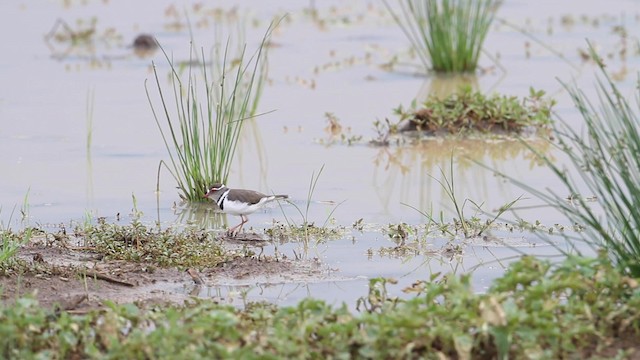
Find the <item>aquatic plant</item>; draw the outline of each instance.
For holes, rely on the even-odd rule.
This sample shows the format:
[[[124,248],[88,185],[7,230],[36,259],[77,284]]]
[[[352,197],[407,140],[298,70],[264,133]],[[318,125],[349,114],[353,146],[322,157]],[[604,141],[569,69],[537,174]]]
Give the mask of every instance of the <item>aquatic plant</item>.
[[[520,182],[516,183],[562,213],[571,224],[577,223],[584,227],[575,240],[583,241],[594,249],[605,248],[623,272],[640,278],[640,104],[640,91],[636,93],[636,105],[632,105],[626,96],[622,94],[605,70],[605,66],[598,55],[590,49],[593,58],[598,60],[601,76],[597,82],[598,99],[595,105],[576,85],[564,84],[582,118],[587,129],[578,130],[566,122],[561,122],[555,127],[558,141],[554,145],[568,157],[570,165],[558,164],[544,154],[536,153],[562,184],[561,188],[551,189],[540,189]]]
[[[153,62],[154,75],[162,106],[159,115],[154,106],[145,82],[145,89],[155,119],[170,157],[169,163],[162,161],[159,168],[164,165],[178,183],[180,197],[189,201],[202,201],[204,192],[214,182],[226,182],[238,142],[244,120],[256,116],[257,107],[267,74],[266,60],[267,42],[277,23],[272,22],[266,31],[258,48],[250,57],[247,53],[246,45],[239,47],[237,54],[230,53],[231,39],[227,40],[226,44],[216,43],[212,55],[210,69],[202,49],[199,60],[194,57],[192,48],[188,67],[186,84],[180,77],[178,66],[161,47],[167,61],[171,69],[170,77],[173,93],[175,112],[170,111],[170,97],[165,95],[160,84],[156,67]],[[160,122],[160,115],[165,118],[169,133]]]
[[[393,9],[388,0],[383,0],[388,11],[407,37],[413,49],[419,58],[426,72],[432,70],[436,72],[447,73],[472,72],[476,70],[482,47],[495,15],[495,9],[500,1],[493,0],[396,0],[400,7],[399,12]]]
[[[404,131],[419,130],[431,135],[436,134],[484,133],[493,134],[506,134],[517,135],[522,133],[525,129],[538,130],[547,128],[551,123],[551,110],[556,101],[545,97],[545,91],[531,88],[528,96],[520,98],[515,96],[510,96],[495,94],[488,96],[463,85],[459,91],[442,99],[435,96],[431,96],[419,106],[418,110],[406,109],[400,106],[393,110],[403,124],[392,129],[400,132]],[[416,108],[415,102],[410,108]]]
[[[305,246],[308,246],[311,238],[315,237],[319,239],[318,241],[333,237],[341,232],[336,229],[330,229],[326,226],[332,218],[333,214],[342,202],[335,205],[329,213],[321,226],[316,226],[314,222],[310,220],[309,210],[312,203],[313,195],[316,189],[318,181],[324,169],[323,164],[317,173],[314,171],[311,176],[306,199],[304,206],[304,211],[294,202],[288,199],[283,200],[294,208],[300,217],[299,223],[291,216],[287,216],[282,206],[279,207],[284,217],[287,227],[275,226],[267,230],[267,234],[276,238],[300,238]]]
[[[486,213],[482,208],[483,204],[468,198],[460,199],[456,192],[453,168],[453,154],[450,159],[449,172],[448,176],[441,167],[440,172],[442,179],[437,178],[432,175],[428,175],[435,180],[440,186],[453,207],[455,216],[451,225],[444,220],[444,215],[442,211],[439,214],[439,218],[435,218],[432,210],[428,212],[423,211],[411,205],[403,203],[402,204],[411,208],[417,211],[428,220],[426,227],[429,230],[433,224],[442,234],[446,234],[452,237],[456,237],[460,231],[465,238],[469,238],[482,236],[485,231],[490,228],[492,224],[519,201],[521,196],[513,200],[502,205],[491,218],[483,221],[476,215]],[[474,209],[474,216],[468,217],[465,213],[468,204],[472,205]]]

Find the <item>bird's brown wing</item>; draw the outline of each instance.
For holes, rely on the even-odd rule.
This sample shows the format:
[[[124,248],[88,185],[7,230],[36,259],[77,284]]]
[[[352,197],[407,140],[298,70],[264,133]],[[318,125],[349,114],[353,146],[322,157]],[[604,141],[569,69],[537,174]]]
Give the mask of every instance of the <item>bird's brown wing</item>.
[[[259,202],[263,198],[268,196],[257,191],[249,190],[241,190],[232,189],[229,194],[227,200],[244,202],[250,204],[255,204]]]

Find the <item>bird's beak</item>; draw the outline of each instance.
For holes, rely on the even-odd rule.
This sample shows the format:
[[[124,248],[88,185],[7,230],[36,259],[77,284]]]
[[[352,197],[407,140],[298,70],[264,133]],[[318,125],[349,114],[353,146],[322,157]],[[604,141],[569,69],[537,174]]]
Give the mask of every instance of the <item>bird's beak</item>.
[[[208,197],[212,191],[210,190],[208,190],[204,195],[203,197],[205,198],[209,198]]]

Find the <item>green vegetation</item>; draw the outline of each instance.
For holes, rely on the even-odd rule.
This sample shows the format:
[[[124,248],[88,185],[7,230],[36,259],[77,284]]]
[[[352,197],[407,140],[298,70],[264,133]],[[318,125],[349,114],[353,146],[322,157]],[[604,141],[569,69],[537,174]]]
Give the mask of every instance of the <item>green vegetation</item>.
[[[6,265],[10,265],[11,261],[21,246],[29,242],[33,233],[33,228],[27,228],[20,232],[16,233],[8,229],[0,228],[0,271],[4,270]]]
[[[477,217],[478,214],[485,213],[482,209],[483,204],[467,198],[461,200],[456,194],[456,188],[454,183],[453,162],[453,155],[450,160],[449,176],[440,168],[440,172],[443,180],[431,176],[441,187],[444,193],[453,206],[457,219],[455,216],[451,225],[444,220],[444,214],[440,212],[439,220],[435,218],[432,212],[427,213],[407,204],[402,204],[412,208],[428,219],[426,228],[430,229],[431,225],[435,224],[438,229],[443,233],[455,238],[460,232],[466,238],[477,237],[481,236],[490,226],[516,203],[522,198],[520,197],[502,205],[491,218],[484,221]],[[470,219],[464,214],[468,204],[470,204],[476,209],[474,214]]]
[[[208,233],[203,230],[188,229],[179,231],[170,228],[162,230],[148,228],[135,219],[131,225],[123,226],[101,222],[95,226],[91,225],[84,228],[80,234],[84,241],[84,245],[90,247],[95,252],[106,255],[108,260],[122,260],[151,263],[155,265],[167,267],[179,267],[202,266],[213,267],[228,260],[233,255],[229,252],[224,250],[220,244]]]
[[[421,106],[418,111],[406,110],[401,106],[393,111],[399,116],[401,121],[408,121],[399,127],[397,131],[410,131],[414,130],[423,131],[429,134],[462,134],[475,133],[498,134],[521,134],[525,129],[530,128],[538,130],[548,127],[551,123],[551,109],[555,102],[545,98],[545,92],[531,89],[529,96],[521,99],[515,96],[496,95],[487,96],[468,87],[462,87],[459,91],[443,99],[431,95]],[[392,130],[397,127],[388,126]],[[413,103],[412,108],[417,107]]]
[[[605,248],[623,272],[640,278],[640,149],[640,112],[637,103],[635,109],[617,88],[604,70],[604,65],[599,62],[604,80],[598,80],[598,103],[595,107],[584,93],[575,86],[565,85],[576,107],[580,111],[587,131],[574,128],[563,122],[556,127],[558,139],[556,146],[568,157],[571,170],[566,169],[566,164],[558,164],[543,154],[536,153],[546,164],[564,185],[564,189],[538,189],[523,183],[517,183],[522,187],[558,210],[572,223],[581,224],[584,228],[579,239],[596,249]],[[568,174],[578,174],[576,179]],[[600,58],[592,52],[594,59]],[[595,204],[589,200],[595,198]]]
[[[318,180],[324,169],[324,164],[317,173],[312,173],[309,185],[304,211],[296,203],[289,200],[284,200],[288,203],[297,211],[300,216],[300,221],[296,222],[294,218],[286,215],[281,205],[280,208],[285,219],[286,225],[282,224],[276,224],[271,228],[265,231],[270,237],[288,241],[296,239],[302,240],[306,247],[309,243],[311,238],[316,238],[319,242],[328,238],[335,238],[343,233],[340,229],[327,227],[327,225],[332,218],[334,212],[341,203],[334,206],[323,222],[322,226],[316,226],[309,218],[309,211]]]
[[[297,204],[289,200],[284,200],[293,206],[299,214],[301,218],[301,223],[302,224],[298,225],[293,218],[288,217],[283,213],[286,221],[290,226],[303,228],[307,228],[313,224],[309,220],[309,209],[311,205],[313,196],[317,185],[318,180],[324,169],[324,164],[317,173],[312,173],[307,195],[304,212],[300,208]],[[326,218],[322,226],[325,227],[335,209],[335,208],[327,218]]]
[[[240,48],[237,54],[230,54],[230,39],[224,46],[219,43],[214,47],[210,70],[203,50],[200,54],[201,77],[197,75],[196,59],[190,59],[186,85],[181,79],[175,64],[162,48],[171,69],[170,79],[172,86],[175,110],[172,115],[170,97],[164,94],[155,65],[154,73],[158,91],[162,104],[161,111],[162,115],[158,115],[147,89],[147,96],[155,119],[170,157],[170,163],[162,162],[178,183],[181,198],[190,201],[203,201],[203,194],[210,185],[216,182],[226,182],[238,142],[244,120],[256,116],[257,107],[267,74],[266,61],[267,42],[275,25],[272,23],[267,30],[256,52],[250,56],[246,53],[246,45]],[[160,122],[159,116],[163,116],[168,126],[168,134]]]
[[[388,0],[383,0],[387,9],[410,42],[426,71],[432,70],[437,72],[446,73],[472,72],[476,70],[482,47],[494,17],[499,1],[491,0],[397,0],[400,7],[399,13],[394,11]]]
[[[29,196],[29,191],[27,191],[20,211],[23,223],[25,224],[25,228],[21,231],[17,233],[11,230],[11,223],[16,209],[15,205],[12,210],[6,225],[6,227],[0,219],[0,270],[4,271],[6,266],[10,263],[21,246],[29,242],[32,237],[34,228],[27,226],[26,219],[28,218],[29,206],[28,200]],[[2,207],[0,207],[0,215],[2,212]]]
[[[266,303],[252,303],[242,310],[208,301],[197,300],[185,306],[154,306],[146,308],[132,304],[118,305],[108,303],[106,308],[81,315],[43,309],[35,300],[20,298],[12,304],[0,303],[0,355],[4,358],[33,358],[37,356],[51,358],[319,358],[484,358],[603,358],[622,357],[637,349],[640,332],[640,293],[637,281],[620,274],[604,256],[593,260],[572,256],[557,266],[531,257],[525,257],[511,265],[507,272],[484,294],[477,294],[471,285],[469,276],[433,276],[430,280],[418,282],[404,290],[410,299],[394,298],[388,288],[394,281],[378,279],[371,280],[369,294],[358,301],[359,313],[350,311],[345,305],[335,308],[320,300],[306,299],[295,306],[278,308]]]

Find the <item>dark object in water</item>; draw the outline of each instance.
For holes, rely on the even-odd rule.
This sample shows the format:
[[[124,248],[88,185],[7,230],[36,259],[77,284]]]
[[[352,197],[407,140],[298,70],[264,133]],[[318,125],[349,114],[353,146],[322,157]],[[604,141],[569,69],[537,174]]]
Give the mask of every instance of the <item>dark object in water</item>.
[[[429,122],[431,114],[431,110],[424,108],[426,109],[421,109],[412,114],[414,115],[406,121],[403,122],[402,126],[399,127],[398,131],[401,132],[422,131],[433,132],[434,130],[425,125]]]
[[[156,40],[152,35],[146,34],[140,34],[134,39],[133,46],[135,50],[139,50],[143,51],[154,50],[158,47],[158,44]]]

